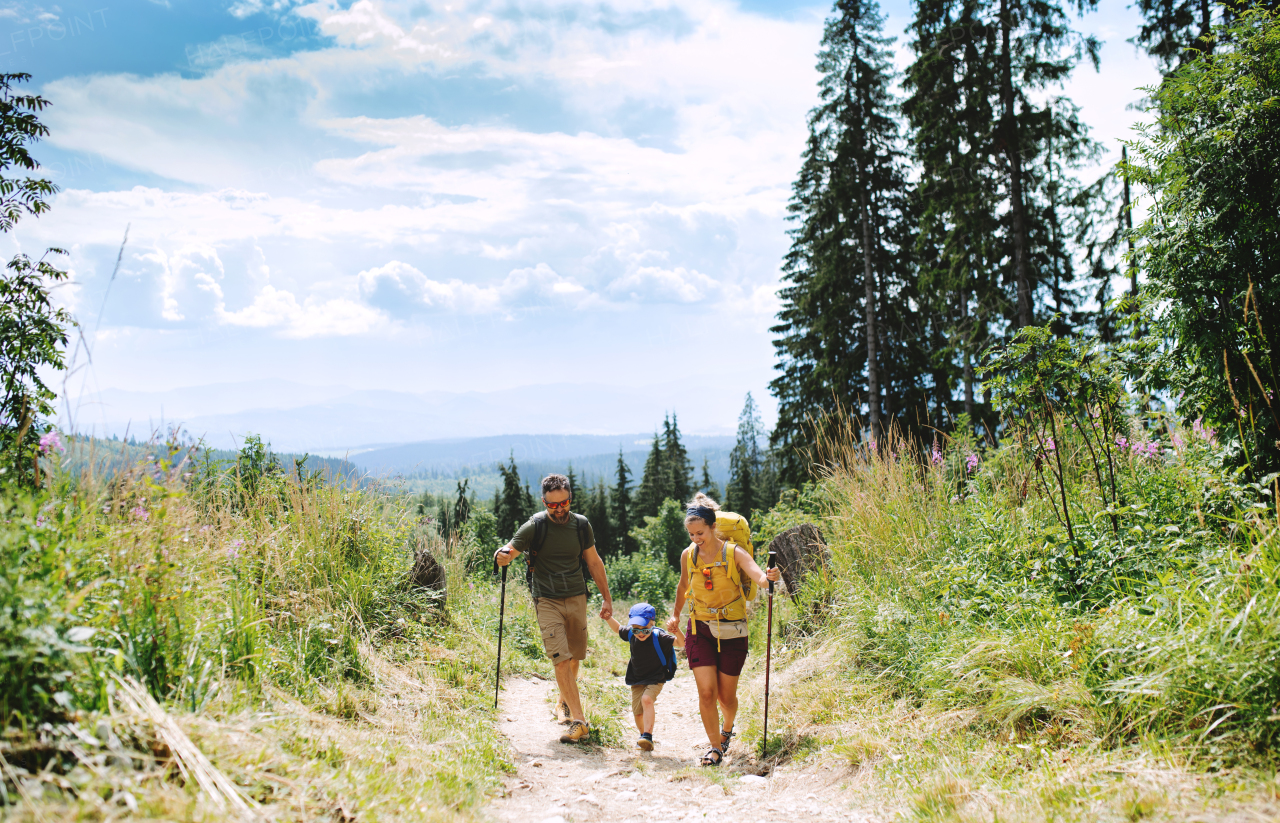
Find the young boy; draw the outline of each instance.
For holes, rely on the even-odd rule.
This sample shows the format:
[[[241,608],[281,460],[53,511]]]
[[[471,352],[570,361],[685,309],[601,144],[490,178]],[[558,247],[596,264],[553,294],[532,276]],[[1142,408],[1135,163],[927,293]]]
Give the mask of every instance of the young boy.
[[[677,626],[674,636],[661,629],[655,628],[656,609],[648,603],[637,603],[631,607],[627,627],[623,627],[611,616],[605,620],[622,640],[630,644],[630,658],[624,682],[631,687],[634,719],[640,734],[637,745],[642,751],[652,751],[655,714],[655,701],[674,669],[674,648],[684,648],[684,636]]]

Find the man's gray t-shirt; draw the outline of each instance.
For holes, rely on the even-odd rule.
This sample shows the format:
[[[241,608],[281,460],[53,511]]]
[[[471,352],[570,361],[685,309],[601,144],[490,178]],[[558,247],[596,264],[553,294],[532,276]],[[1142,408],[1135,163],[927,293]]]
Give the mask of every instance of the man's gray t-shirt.
[[[557,523],[547,515],[547,534],[533,567],[531,582],[531,596],[536,597],[564,598],[587,594],[586,584],[580,565],[581,550],[578,535],[578,518],[571,516],[566,524]],[[532,518],[517,531],[510,544],[522,554],[527,552],[534,542],[536,524]],[[587,538],[585,545],[589,548],[594,546],[594,537],[590,524],[586,522]]]

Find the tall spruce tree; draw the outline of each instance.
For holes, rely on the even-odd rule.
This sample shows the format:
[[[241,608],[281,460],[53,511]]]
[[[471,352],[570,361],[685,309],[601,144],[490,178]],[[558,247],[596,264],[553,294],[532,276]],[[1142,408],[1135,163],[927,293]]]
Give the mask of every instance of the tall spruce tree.
[[[618,552],[616,544],[616,532],[610,510],[609,492],[602,478],[598,478],[595,487],[584,487],[581,492],[581,501],[579,511],[586,516],[591,523],[597,549],[602,557]]]
[[[522,486],[520,475],[512,453],[507,464],[499,463],[497,468],[503,481],[495,499],[494,511],[499,539],[509,540],[515,533],[532,515],[536,509],[527,483]]]
[[[688,457],[687,450],[681,441],[676,415],[672,413],[668,419],[664,419],[664,428],[662,453],[664,476],[662,493],[664,499],[668,498],[675,499],[683,505],[691,498],[693,483],[693,466]]]
[[[631,523],[636,524],[643,522],[643,517],[656,515],[665,495],[666,471],[664,454],[660,437],[655,433],[652,445],[644,465],[640,483],[636,491],[631,512]]]
[[[771,442],[782,452],[784,473],[791,482],[799,482],[805,473],[796,450],[811,438],[810,420],[837,404],[857,412],[864,408],[873,431],[883,427],[882,415],[906,407],[890,394],[915,381],[909,374],[915,357],[902,358],[896,343],[915,338],[909,300],[901,299],[903,290],[911,291],[910,204],[893,88],[891,40],[882,35],[883,18],[875,1],[838,0],[826,25],[818,59],[820,104],[809,113],[809,137],[789,208],[797,227],[791,231],[792,246],[785,260],[780,321],[773,329],[781,374],[769,386],[780,402],[779,421]]]
[[[587,503],[587,497],[586,490],[582,490],[583,494],[579,498],[579,480],[574,472],[572,463],[568,463],[566,476],[569,482],[571,498],[575,498],[572,507],[581,512]]]
[[[721,496],[719,486],[712,478],[710,474],[709,463],[709,458],[704,457],[704,462],[701,471],[701,477],[698,489],[714,500],[721,501]]]
[[[633,508],[630,486],[631,471],[625,461],[622,451],[620,447],[616,470],[616,478],[610,501],[610,509],[618,550],[625,554],[633,554],[637,548],[635,540],[630,534],[633,523],[643,522],[636,518],[632,518]]]
[[[748,516],[756,509],[769,505],[763,500],[761,484],[764,461],[761,446],[763,428],[758,410],[749,392],[739,418],[736,443],[730,455],[730,476],[726,491],[725,507],[729,510]]]
[[[1101,187],[1080,185],[1074,172],[1099,151],[1070,101],[1049,95],[1087,57],[1097,66],[1098,42],[1074,33],[1061,4],[1036,0],[919,0],[910,30],[915,59],[906,72],[904,110],[911,128],[913,154],[919,166],[920,233],[917,244],[921,267],[922,308],[936,354],[931,376],[939,418],[946,419],[956,380],[963,387],[963,411],[980,418],[985,410],[974,396],[974,355],[988,345],[993,334],[1041,321],[1047,301],[1069,321],[1059,331],[1084,323],[1071,243],[1089,242]],[[1092,8],[1097,0],[1078,0],[1076,10]]]

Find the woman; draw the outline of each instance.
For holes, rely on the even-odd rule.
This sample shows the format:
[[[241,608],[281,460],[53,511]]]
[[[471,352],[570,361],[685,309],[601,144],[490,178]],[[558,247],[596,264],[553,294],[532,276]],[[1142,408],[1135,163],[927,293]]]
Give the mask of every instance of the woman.
[[[667,623],[668,630],[674,633],[687,598],[692,600],[691,615],[686,631],[686,651],[699,693],[699,709],[710,747],[700,762],[706,766],[718,766],[733,735],[733,726],[738,706],[737,691],[738,680],[748,653],[748,632],[746,616],[746,591],[748,579],[763,587],[781,577],[778,568],[762,571],[747,551],[736,544],[723,540],[716,532],[716,516],[719,506],[704,494],[698,493],[687,509],[685,525],[693,543],[681,555],[681,574],[672,616]],[[724,710],[722,723],[718,706]]]

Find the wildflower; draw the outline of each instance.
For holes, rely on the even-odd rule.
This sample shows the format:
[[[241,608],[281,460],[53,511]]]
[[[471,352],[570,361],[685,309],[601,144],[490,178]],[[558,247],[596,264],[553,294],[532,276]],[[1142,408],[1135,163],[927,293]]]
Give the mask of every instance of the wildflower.
[[[1171,435],[1171,442],[1175,450],[1182,450],[1185,445],[1185,441],[1176,432]]]
[[[48,454],[54,451],[60,454],[65,452],[65,448],[61,442],[60,436],[58,430],[50,430],[43,435],[39,441],[39,452],[42,454]]]
[[[1124,436],[1116,435],[1115,442],[1116,446],[1122,450],[1127,450],[1129,445],[1127,440]]]
[[[966,471],[970,473],[974,472],[977,468],[979,464],[979,459],[977,455],[973,453],[969,453],[965,459]]]
[[[935,442],[932,447],[930,457],[931,463],[935,466],[940,466],[943,462],[943,455],[939,445]]]
[[[234,540],[226,548],[226,555],[228,559],[233,560],[237,559],[239,554],[240,549],[244,546],[244,540]]]
[[[871,452],[875,453],[877,450],[877,443],[874,439],[867,442],[871,451]]]
[[[34,525],[38,528],[42,528],[46,526],[48,522],[43,513],[38,514]]]
[[[143,506],[139,505],[130,510],[130,515],[135,519],[145,521],[149,519],[149,513]]]
[[[1197,437],[1213,446],[1217,446],[1216,435],[1216,430],[1203,424],[1203,418],[1197,418],[1192,425],[1193,432]]]
[[[1056,451],[1056,444],[1053,438],[1047,438],[1045,444],[1045,451],[1051,453]]]

